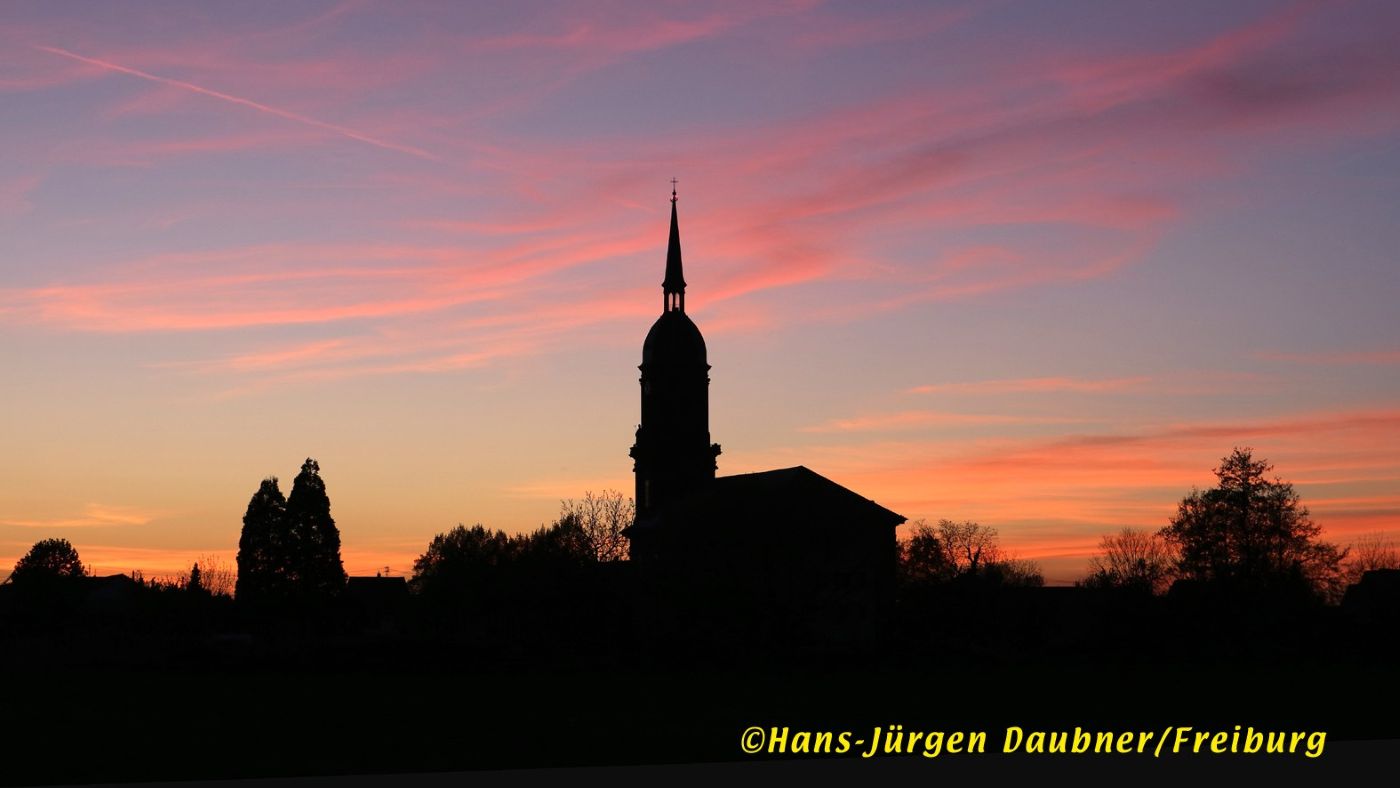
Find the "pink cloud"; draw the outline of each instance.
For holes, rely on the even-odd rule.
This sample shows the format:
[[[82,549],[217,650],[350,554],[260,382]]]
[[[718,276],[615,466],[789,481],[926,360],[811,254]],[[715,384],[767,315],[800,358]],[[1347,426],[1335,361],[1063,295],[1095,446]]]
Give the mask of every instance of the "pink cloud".
[[[156,365],[177,372],[239,376],[248,379],[223,392],[225,397],[252,394],[290,383],[311,383],[361,376],[437,373],[477,367],[508,359],[534,355],[553,349],[583,328],[623,320],[642,322],[655,313],[636,291],[628,295],[596,295],[567,300],[545,300],[527,309],[501,311],[475,317],[439,317],[427,324],[383,328],[368,334],[356,334],[286,346],[281,344],[222,358]]]
[[[701,127],[658,139],[631,133],[555,141],[474,134],[458,144],[449,132],[476,121],[417,110],[397,121],[440,136],[444,156],[471,155],[474,179],[453,171],[380,171],[356,182],[382,188],[384,208],[356,221],[393,230],[450,234],[447,247],[405,241],[403,256],[385,256],[384,244],[307,244],[305,250],[270,247],[267,262],[235,262],[229,279],[173,270],[143,275],[114,266],[48,286],[0,292],[0,310],[54,327],[98,331],[205,331],[257,326],[363,321],[379,328],[426,315],[508,323],[511,310],[536,317],[534,301],[560,292],[551,277],[587,264],[615,282],[628,255],[661,251],[657,206],[636,203],[641,184],[665,161],[705,194],[727,195],[698,210],[683,209],[683,234],[709,280],[696,289],[696,307],[728,308],[727,330],[764,330],[753,295],[837,282],[861,284],[841,306],[794,311],[787,323],[851,320],[932,301],[982,297],[1012,289],[1110,276],[1146,256],[1169,225],[1186,215],[1183,190],[1230,167],[1216,146],[1242,131],[1231,119],[1253,111],[1248,103],[1227,107],[1200,85],[1203,78],[1241,68],[1247,78],[1267,79],[1268,53],[1286,48],[1302,33],[1297,10],[1172,50],[1128,57],[1063,52],[1008,59],[974,85],[894,92],[807,115],[719,129]],[[501,53],[559,52],[565,57],[607,58],[726,35],[779,13],[801,22],[806,5],[756,11],[726,5],[681,18],[650,11],[621,25],[558,21],[469,44]],[[43,50],[103,74],[116,70],[171,91],[275,108],[147,71],[176,65],[233,79],[253,61],[231,41],[204,49],[182,42],[165,50],[125,49],[139,69],[62,50]],[[1261,122],[1285,128],[1325,114],[1342,125],[1375,116],[1376,108],[1348,102],[1338,114],[1333,98],[1385,96],[1390,60],[1342,58],[1319,91],[1301,93],[1285,115],[1260,108]],[[273,130],[135,143],[109,151],[132,162],[306,144],[316,138]],[[957,232],[1012,225],[1026,229],[1025,240],[941,241],[919,259],[892,258],[874,240],[910,231],[955,238]],[[357,62],[344,52],[289,69],[296,86],[316,85]],[[388,69],[393,79],[432,68],[425,54]],[[346,345],[314,356],[325,362],[372,342],[349,334]],[[441,207],[488,199],[492,208],[461,216]],[[140,221],[164,227],[187,220],[185,208]],[[638,307],[611,302],[602,316],[653,308],[645,293]],[[316,258],[316,248],[358,264],[358,273]],[[301,133],[333,130],[275,114]],[[801,24],[776,40],[800,50]],[[883,22],[856,36],[899,33]],[[275,69],[249,72],[272,87]],[[568,339],[539,332],[539,347]],[[402,347],[431,339],[426,326]],[[315,24],[333,26],[351,7]],[[421,363],[402,350],[403,363]]]
[[[937,9],[921,8],[915,14],[891,12],[882,13],[876,17],[862,19],[840,18],[827,14],[812,14],[795,22],[791,45],[800,50],[854,47],[925,38],[954,27],[973,16],[981,4],[968,4],[963,6]]]
[[[1023,416],[1003,414],[976,414],[918,410],[879,414],[832,420],[821,424],[802,428],[803,432],[818,433],[841,432],[862,432],[892,430],[905,430],[934,427],[955,427],[1024,424],[1053,424],[1074,423],[1082,420],[1069,418]]]
[[[40,175],[26,175],[8,180],[0,180],[0,217],[20,215],[28,212],[31,207],[29,196],[44,180]]]
[[[1176,51],[1094,59],[1068,58],[1058,67],[1047,70],[1048,78],[1067,89],[1076,107],[1086,112],[1101,112],[1109,107],[1162,91],[1202,73],[1223,68],[1286,40],[1294,34],[1305,17],[1326,4],[1319,2],[1297,3],[1253,23],[1217,36],[1202,44]]]
[[[1114,392],[1141,388],[1151,382],[1151,378],[1144,376],[1122,378],[1088,379],[1065,377],[1049,377],[1010,379],[921,385],[911,388],[908,392],[917,394],[938,393],[1002,394],[1007,393],[1068,391],[1082,393]]]
[[[1295,353],[1273,352],[1256,354],[1263,360],[1316,365],[1390,365],[1400,363],[1400,350],[1376,350],[1374,351],[1345,351],[1321,353]]]
[[[615,56],[635,52],[667,48],[714,36],[758,19],[803,11],[815,5],[814,0],[790,0],[775,6],[761,7],[743,3],[722,3],[705,6],[703,14],[692,18],[674,18],[656,12],[654,8],[638,8],[621,20],[601,20],[592,14],[586,19],[565,22],[563,31],[552,18],[545,29],[474,40],[468,45],[475,50],[528,50],[541,49],[584,53],[590,57]]]
[[[204,253],[164,255],[149,260],[106,267],[110,281],[87,284],[66,284],[0,291],[0,308],[19,316],[73,329],[108,332],[216,330],[258,325],[307,324],[419,314],[501,298],[507,291],[564,269],[632,254],[657,245],[654,231],[646,238],[636,234],[578,236],[527,241],[501,249],[479,252],[468,248],[401,245],[271,245]]]
[[[225,360],[222,365],[231,371],[250,371],[274,369],[297,365],[311,359],[320,359],[343,350],[348,342],[344,339],[333,339],[302,344],[287,348],[273,349],[260,352],[240,354]]]

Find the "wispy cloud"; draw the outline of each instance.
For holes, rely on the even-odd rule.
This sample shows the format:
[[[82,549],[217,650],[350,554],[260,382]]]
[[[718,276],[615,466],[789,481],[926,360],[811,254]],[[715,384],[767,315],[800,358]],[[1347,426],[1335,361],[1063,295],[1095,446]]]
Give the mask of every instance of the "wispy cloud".
[[[471,40],[466,47],[480,51],[541,50],[569,53],[597,63],[604,63],[626,54],[666,49],[718,36],[741,27],[767,19],[799,16],[819,5],[819,0],[783,0],[777,3],[763,4],[720,2],[685,9],[680,13],[662,6],[643,5],[611,18],[590,13],[571,17],[560,15],[539,18],[540,22],[522,31]]]
[[[44,286],[0,293],[0,310],[49,327],[104,332],[201,331],[359,321],[381,330],[414,316],[439,313],[447,321],[475,311],[532,313],[537,301],[559,298],[558,276],[581,265],[593,265],[599,281],[637,281],[629,255],[660,248],[655,206],[638,207],[639,184],[661,163],[685,170],[705,193],[727,195],[684,213],[685,234],[710,278],[695,290],[696,306],[734,304],[725,318],[734,330],[763,331],[769,325],[860,320],[927,303],[989,297],[1005,291],[1109,277],[1145,258],[1168,228],[1187,217],[1181,189],[1231,170],[1218,151],[1242,133],[1236,118],[1257,112],[1260,122],[1285,129],[1325,114],[1336,129],[1376,117],[1378,102],[1335,104],[1336,97],[1384,96],[1390,83],[1374,75],[1395,65],[1383,58],[1339,61],[1325,85],[1297,97],[1287,112],[1222,101],[1199,84],[1215,74],[1268,83],[1276,60],[1257,60],[1301,34],[1295,11],[1141,57],[1099,56],[1053,49],[1008,59],[973,86],[898,88],[794,117],[776,116],[655,136],[639,131],[556,140],[546,135],[490,139],[477,133],[468,147],[483,167],[472,180],[448,172],[382,173],[349,181],[384,187],[371,202],[355,191],[290,201],[289,211],[319,211],[310,226],[381,228],[406,241],[264,246],[265,260],[235,262],[231,278],[159,265],[134,275],[131,263],[92,261],[85,271]],[[487,52],[555,51],[605,57],[723,37],[750,25],[794,52],[809,52],[800,27],[770,24],[775,13],[799,19],[822,10],[799,4],[758,12],[726,6],[676,19],[657,11],[629,17],[629,25],[551,21],[474,41]],[[264,130],[233,130],[101,146],[86,156],[150,163],[307,142]],[[295,122],[301,131],[323,131],[401,149],[390,141],[261,102],[56,47],[38,48],[69,62],[136,77],[173,91],[216,98]],[[844,298],[799,309],[773,299],[765,320],[752,308],[766,293],[804,289],[848,283]],[[190,216],[213,225],[218,205],[193,214],[183,205],[139,218],[143,227],[190,226]],[[410,107],[399,122],[424,130],[458,128],[457,119]],[[269,350],[251,347],[229,354],[227,368],[252,374],[271,368],[249,362]],[[921,254],[891,253],[881,239],[915,234],[927,241]],[[420,334],[398,344],[404,350],[430,342],[440,327],[420,321]],[[314,355],[324,361],[367,342],[353,336]],[[1095,391],[1094,385],[1044,380],[1040,390]],[[313,85],[346,66],[329,60],[315,65]],[[918,22],[939,29],[964,18],[964,11]],[[372,369],[422,365],[407,352]],[[365,270],[328,265],[319,254],[338,256]],[[1013,383],[987,382],[964,390],[990,393]],[[422,244],[421,233],[449,235],[444,246]],[[239,62],[222,56],[206,64],[205,71]],[[338,11],[316,24],[337,25]],[[179,48],[165,63],[192,55]],[[898,33],[875,25],[868,35]],[[388,258],[389,246],[409,251]]]
[[[861,432],[942,427],[967,427],[997,425],[1056,424],[1078,423],[1083,419],[1073,418],[1026,416],[1003,414],[977,414],[917,410],[892,413],[875,414],[845,419],[837,419],[820,424],[802,428],[802,432],[817,433],[844,432]]]
[[[0,180],[0,218],[20,215],[28,212],[31,207],[29,196],[42,182],[42,176],[32,174],[5,180]]]
[[[205,331],[261,325],[294,325],[419,314],[500,298],[504,291],[548,274],[655,245],[655,238],[595,234],[585,237],[528,241],[502,250],[480,251],[463,247],[375,244],[353,245],[318,244],[257,246],[204,253],[176,254],[106,266],[107,281],[0,291],[0,308],[61,327],[96,332]]]
[[[1066,391],[1080,393],[1103,393],[1139,389],[1151,383],[1151,378],[1147,376],[1093,379],[1066,377],[1044,377],[927,384],[911,388],[908,392],[919,394],[942,393],[997,394],[1032,392],[1055,392]]]
[[[153,513],[137,507],[90,503],[83,508],[82,514],[64,517],[41,519],[11,518],[0,519],[0,525],[39,529],[86,528],[93,527],[137,526],[148,524],[155,517]]]
[[[513,485],[505,490],[507,494],[524,498],[540,498],[552,501],[560,501],[579,498],[586,492],[619,491],[627,491],[628,498],[634,485],[634,480],[628,476],[613,475],[615,476],[579,477],[536,480],[526,484]]]
[[[1180,499],[1194,487],[1208,487],[1216,481],[1211,471],[1234,446],[1252,446],[1255,457],[1272,461],[1279,476],[1294,484],[1327,538],[1344,542],[1363,532],[1394,529],[1400,512],[1400,458],[1393,449],[1400,437],[1400,410],[1379,409],[1299,412],[1270,418],[1207,419],[1034,438],[1015,434],[991,436],[974,432],[928,439],[910,430],[873,434],[863,442],[837,442],[776,449],[731,458],[728,473],[801,463],[911,518],[971,519],[1000,528],[1004,543],[1026,557],[1068,557],[1081,562],[1096,550],[1099,536],[1125,526],[1156,529],[1166,525]],[[1082,563],[1065,562],[1066,581],[1082,576]]]
[[[1370,351],[1340,351],[1315,353],[1263,352],[1256,355],[1262,360],[1314,365],[1385,365],[1400,364],[1400,350],[1374,350]]]
[[[435,161],[436,156],[422,149],[381,139],[342,125],[334,124],[294,112],[183,81],[157,75],[111,62],[89,57],[51,46],[35,45],[36,49],[109,71],[124,74],[217,99],[298,123],[331,132],[343,137],[373,146]]]

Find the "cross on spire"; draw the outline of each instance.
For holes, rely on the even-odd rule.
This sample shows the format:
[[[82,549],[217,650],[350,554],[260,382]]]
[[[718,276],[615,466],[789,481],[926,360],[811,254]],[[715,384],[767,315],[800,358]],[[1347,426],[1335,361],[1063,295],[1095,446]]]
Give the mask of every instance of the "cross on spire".
[[[674,176],[670,181],[673,187],[672,192],[672,198],[671,200],[674,204],[677,200],[676,186],[678,182]]]

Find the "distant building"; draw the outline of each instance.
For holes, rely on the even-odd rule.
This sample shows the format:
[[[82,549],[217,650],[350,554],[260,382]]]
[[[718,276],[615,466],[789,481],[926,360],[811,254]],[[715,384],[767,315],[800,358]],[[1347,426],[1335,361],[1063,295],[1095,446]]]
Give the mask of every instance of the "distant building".
[[[642,577],[665,587],[668,597],[700,618],[734,616],[785,637],[849,640],[868,636],[879,624],[892,600],[897,553],[895,529],[905,518],[807,468],[797,467],[717,478],[719,444],[711,442],[708,418],[709,369],[704,338],[685,310],[685,287],[674,190],[663,292],[663,311],[644,340],[641,366],[641,421],[630,453],[634,461],[637,518],[629,532],[632,560]]]
[[[87,611],[102,613],[128,613],[136,606],[136,599],[142,588],[141,582],[126,574],[115,574],[106,576],[86,576],[79,578],[84,587],[83,606]]]
[[[1358,582],[1347,588],[1341,603],[1342,610],[1352,621],[1377,630],[1385,629],[1393,633],[1395,624],[1400,623],[1400,569],[1377,569],[1364,572]]]
[[[406,579],[402,577],[384,577],[377,575],[373,577],[364,576],[348,577],[343,594],[343,600],[366,632],[381,634],[391,634],[397,631],[397,622],[407,602],[409,595]]]

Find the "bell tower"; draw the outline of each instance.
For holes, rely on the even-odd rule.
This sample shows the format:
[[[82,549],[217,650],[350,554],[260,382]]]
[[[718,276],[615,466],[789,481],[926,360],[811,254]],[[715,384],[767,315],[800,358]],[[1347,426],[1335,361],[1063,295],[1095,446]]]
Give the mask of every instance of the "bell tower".
[[[670,231],[663,289],[663,310],[644,340],[641,366],[641,420],[630,455],[634,460],[635,496],[638,520],[649,519],[670,504],[715,479],[720,445],[711,443],[708,422],[709,368],[704,340],[698,328],[685,313],[685,290],[677,213],[677,195],[673,183]]]

